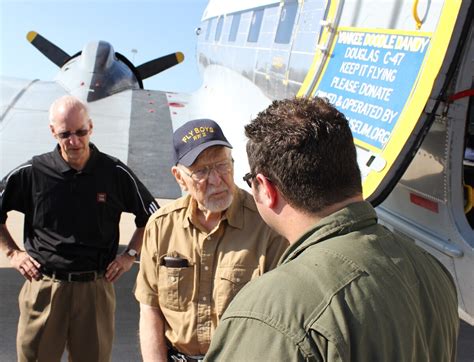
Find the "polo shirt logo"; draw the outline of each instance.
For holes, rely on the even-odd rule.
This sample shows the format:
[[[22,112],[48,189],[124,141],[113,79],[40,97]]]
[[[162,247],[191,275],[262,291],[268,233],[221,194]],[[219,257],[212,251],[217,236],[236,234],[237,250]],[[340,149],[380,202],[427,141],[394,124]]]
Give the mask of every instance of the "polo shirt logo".
[[[97,193],[97,202],[101,203],[105,203],[107,198],[107,194],[105,193]]]

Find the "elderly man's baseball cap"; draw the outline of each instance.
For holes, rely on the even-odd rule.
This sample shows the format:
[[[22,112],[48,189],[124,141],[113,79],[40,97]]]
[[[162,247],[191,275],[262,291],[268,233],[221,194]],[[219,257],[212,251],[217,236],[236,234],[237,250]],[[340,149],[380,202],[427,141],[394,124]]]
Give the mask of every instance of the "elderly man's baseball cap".
[[[232,148],[231,144],[227,140],[218,124],[214,121],[209,119],[197,119],[186,123],[175,131],[173,135],[174,157],[175,164],[179,163],[187,167],[191,166],[199,155],[206,149],[212,146],[220,145],[225,147]]]

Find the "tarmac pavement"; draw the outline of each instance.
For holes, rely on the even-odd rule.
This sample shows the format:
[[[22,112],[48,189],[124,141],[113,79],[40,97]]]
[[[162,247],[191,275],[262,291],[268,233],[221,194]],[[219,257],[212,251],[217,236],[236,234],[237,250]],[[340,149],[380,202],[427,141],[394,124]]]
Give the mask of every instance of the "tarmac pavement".
[[[116,307],[116,319],[115,338],[113,346],[113,350],[112,361],[124,362],[141,361],[139,345],[138,332],[139,306],[132,293],[138,268],[136,264],[130,271],[122,276],[120,280],[116,282],[115,287],[117,304]],[[2,300],[0,304],[0,362],[12,362],[16,361],[16,333],[19,314],[18,307],[18,295],[24,280],[22,276],[12,268],[0,268],[0,294]],[[66,355],[62,361],[67,361]]]

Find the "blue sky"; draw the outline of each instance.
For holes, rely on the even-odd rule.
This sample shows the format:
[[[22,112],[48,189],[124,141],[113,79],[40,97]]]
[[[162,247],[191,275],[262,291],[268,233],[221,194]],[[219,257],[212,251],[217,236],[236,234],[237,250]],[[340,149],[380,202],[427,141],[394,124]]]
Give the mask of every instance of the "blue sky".
[[[13,0],[0,0],[0,75],[30,79],[53,80],[57,72],[58,68],[33,47],[26,39],[26,34],[33,29],[71,55],[81,50],[88,41],[97,40],[105,40],[112,44],[116,52],[123,54],[136,65],[175,51],[182,51],[185,55],[185,62],[144,81],[145,88],[182,92],[191,92],[200,86],[201,81],[196,62],[196,37],[194,30],[199,24],[208,0],[98,0],[92,1],[82,0],[35,0],[31,1]],[[132,49],[138,50],[134,55]]]

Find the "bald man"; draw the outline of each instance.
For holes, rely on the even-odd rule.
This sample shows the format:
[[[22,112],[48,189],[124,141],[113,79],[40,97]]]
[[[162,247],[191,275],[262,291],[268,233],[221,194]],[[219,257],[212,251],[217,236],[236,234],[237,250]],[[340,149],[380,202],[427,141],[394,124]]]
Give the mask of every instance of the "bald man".
[[[101,152],[89,141],[93,130],[93,125],[85,105],[72,96],[65,96],[56,100],[50,107],[50,131],[59,144],[53,151],[35,157],[10,172],[0,183],[0,249],[6,254],[13,268],[19,271],[26,279],[19,298],[20,314],[17,338],[18,361],[59,361],[66,347],[71,361],[110,361],[114,331],[115,294],[113,283],[132,267],[136,254],[140,252],[144,227],[150,215],[160,208],[149,192],[128,167],[119,160]],[[136,229],[124,254],[117,255],[119,236],[119,223],[122,211],[135,214]],[[7,214],[11,209],[25,214],[24,237],[24,250],[20,249],[6,227]]]

